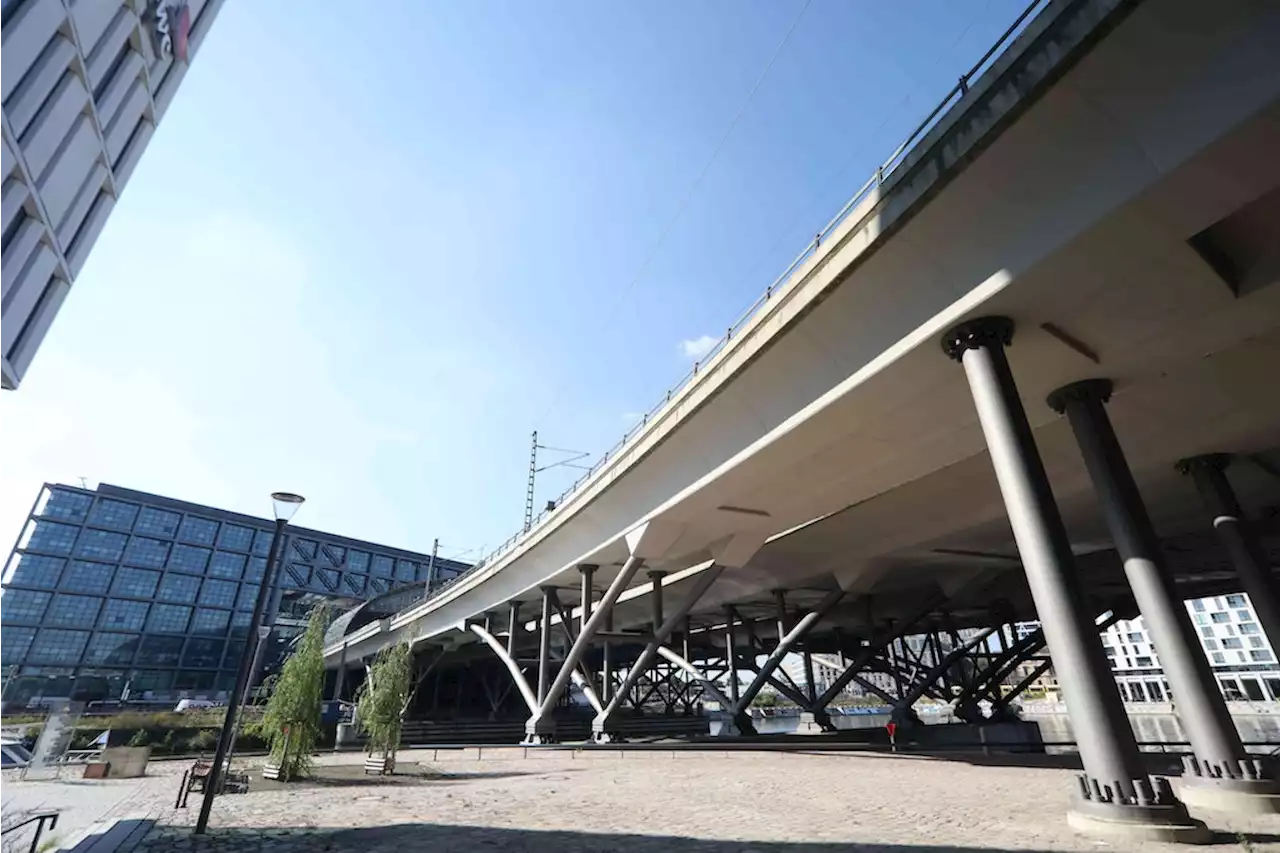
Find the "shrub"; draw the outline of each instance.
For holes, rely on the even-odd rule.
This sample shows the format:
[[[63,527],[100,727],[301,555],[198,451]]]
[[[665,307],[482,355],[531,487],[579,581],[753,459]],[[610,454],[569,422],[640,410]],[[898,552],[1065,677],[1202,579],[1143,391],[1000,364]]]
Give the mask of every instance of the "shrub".
[[[311,768],[311,754],[322,733],[320,709],[324,682],[323,639],[328,620],[327,606],[321,605],[312,610],[306,631],[285,663],[260,721],[250,728],[251,733],[260,735],[270,743],[270,762],[280,767],[282,780],[309,775]]]
[[[127,746],[134,747],[144,747],[150,745],[151,741],[149,732],[145,729],[137,729],[127,742]]]
[[[201,729],[187,741],[187,751],[198,753],[210,751],[216,748],[218,737],[214,731],[209,729]]]

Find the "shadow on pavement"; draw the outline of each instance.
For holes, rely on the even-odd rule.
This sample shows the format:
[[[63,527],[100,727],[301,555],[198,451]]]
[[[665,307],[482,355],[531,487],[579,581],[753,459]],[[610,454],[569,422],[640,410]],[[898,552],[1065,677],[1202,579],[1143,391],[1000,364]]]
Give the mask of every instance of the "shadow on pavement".
[[[271,791],[292,791],[308,788],[374,787],[392,785],[401,786],[459,784],[472,781],[543,775],[545,771],[538,770],[526,771],[505,770],[501,771],[447,772],[424,766],[406,765],[393,774],[385,776],[365,775],[361,766],[342,767],[338,766],[317,768],[314,775],[308,778],[285,782],[263,779],[260,774],[251,774],[250,791],[256,793]],[[577,772],[565,768],[557,773]]]
[[[328,853],[389,853],[393,851],[477,851],[481,853],[701,853],[891,853],[1051,853],[1043,848],[971,846],[882,844],[873,842],[782,842],[706,839],[672,836],[532,830],[468,826],[449,826],[426,824],[405,824],[361,829],[262,830],[244,829],[219,830],[206,837],[192,837],[186,829],[166,829],[149,837],[137,853],[159,853],[178,849],[191,853],[210,851],[233,853],[308,853],[313,850]]]

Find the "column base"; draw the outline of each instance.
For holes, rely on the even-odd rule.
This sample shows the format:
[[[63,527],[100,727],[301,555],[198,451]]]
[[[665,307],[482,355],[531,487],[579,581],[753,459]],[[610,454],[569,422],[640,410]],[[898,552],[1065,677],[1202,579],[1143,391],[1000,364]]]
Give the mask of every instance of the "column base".
[[[800,734],[821,734],[835,731],[835,727],[831,722],[830,717],[824,712],[801,712],[795,733]]]
[[[1280,783],[1268,780],[1222,779],[1183,776],[1180,782],[1179,795],[1183,802],[1190,808],[1244,815],[1280,814]]]
[[[1154,784],[1146,778],[1134,780],[1125,787],[1119,781],[1104,784],[1082,773],[1078,778],[1079,785],[1067,816],[1068,825],[1077,831],[1094,837],[1135,841],[1145,840],[1195,844],[1209,843],[1214,836],[1204,823],[1189,816],[1185,807],[1174,795],[1168,778],[1153,776]],[[1132,794],[1126,793],[1126,788],[1131,788]]]
[[[557,743],[555,720],[551,718],[533,717],[526,724],[526,735],[522,743],[526,745],[536,745]]]

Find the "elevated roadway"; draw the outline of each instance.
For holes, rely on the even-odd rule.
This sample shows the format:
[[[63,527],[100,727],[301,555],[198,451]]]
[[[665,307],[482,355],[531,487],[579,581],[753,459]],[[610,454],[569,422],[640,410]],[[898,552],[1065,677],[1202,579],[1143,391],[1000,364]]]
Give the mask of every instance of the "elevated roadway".
[[[536,645],[539,689],[526,682],[534,737],[570,676],[591,687],[596,658],[581,666],[588,646],[624,642],[616,632],[633,629],[640,670],[659,657],[687,667],[668,639],[722,643],[737,658],[735,626],[772,638],[759,653],[780,656],[801,636],[856,634],[855,657],[884,626],[921,616],[977,627],[1040,614],[1056,655],[1071,659],[1077,706],[1102,721],[1082,744],[1087,770],[1077,820],[1122,813],[1155,836],[1187,840],[1199,832],[1171,792],[1138,776],[1131,735],[1119,730],[1092,620],[1109,608],[1137,608],[1162,626],[1161,657],[1176,669],[1191,623],[1168,615],[1177,594],[1247,585],[1265,611],[1276,531],[1231,545],[1240,509],[1205,503],[1178,460],[1225,453],[1235,496],[1255,513],[1280,506],[1280,286],[1280,53],[1280,6],[1265,2],[1065,0],[1043,3],[1017,36],[856,200],[808,256],[640,430],[527,534],[435,596],[331,637],[325,655],[330,667],[365,659],[392,642],[452,651],[486,647],[533,682],[525,651]],[[1196,748],[1205,779],[1236,777],[1256,802],[1261,775],[1207,733]],[[1216,705],[1192,687],[1208,670],[1188,662],[1178,689],[1203,733],[1217,731]],[[1113,392],[1062,404],[1070,420],[1044,402],[1051,391],[1090,378],[1106,378]],[[552,667],[549,628],[563,622],[569,665]],[[743,612],[772,607],[783,589],[782,616],[771,631]],[[1100,463],[1084,465],[1081,450],[1099,429]],[[1203,493],[1224,482],[1200,465],[1196,481]],[[956,327],[978,317],[1005,317],[998,326]],[[1230,548],[1215,553],[1214,522]],[[1165,541],[1166,558],[1150,546],[1156,531]],[[1105,443],[1111,426],[1124,451]]]

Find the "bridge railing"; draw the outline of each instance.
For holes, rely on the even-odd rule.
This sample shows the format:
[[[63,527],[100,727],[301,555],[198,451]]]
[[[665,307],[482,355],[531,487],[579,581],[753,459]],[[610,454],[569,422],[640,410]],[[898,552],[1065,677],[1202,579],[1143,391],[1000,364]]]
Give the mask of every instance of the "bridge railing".
[[[519,531],[478,560],[471,569],[444,582],[430,597],[435,597],[463,577],[508,553],[545,518],[604,469],[632,441],[644,432],[686,387],[692,383],[699,375],[770,302],[804,263],[817,254],[825,239],[844,223],[851,213],[880,187],[905,162],[917,143],[924,138],[950,108],[967,94],[972,81],[992,66],[1026,26],[1033,15],[1049,4],[1050,0],[1033,0],[976,63],[963,74],[926,117],[858,189],[839,211],[768,286],[764,291],[727,329],[724,335],[670,388],[659,402],[641,416],[613,447],[603,453],[597,461],[554,500],[552,509],[545,509],[535,517],[529,529]]]

